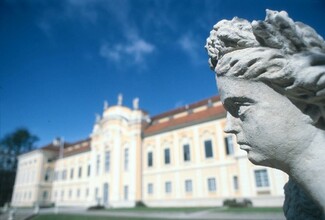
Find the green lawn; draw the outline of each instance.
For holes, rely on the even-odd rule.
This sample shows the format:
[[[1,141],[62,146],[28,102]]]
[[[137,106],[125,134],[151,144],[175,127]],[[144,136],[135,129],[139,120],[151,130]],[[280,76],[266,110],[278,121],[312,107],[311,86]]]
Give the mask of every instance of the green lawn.
[[[256,212],[260,213],[261,212],[283,212],[281,207],[257,207],[237,208],[217,207],[176,207],[156,208],[139,207],[135,208],[122,208],[106,209],[107,211],[114,212],[182,212],[189,213],[201,211],[209,210],[212,212],[230,212],[234,213],[243,212],[247,213]]]
[[[106,209],[106,211],[117,212],[181,212],[190,213],[200,211],[202,211],[210,209],[215,209],[212,207],[169,207],[159,208],[149,207],[151,208],[145,207],[137,207],[135,208],[122,208]]]
[[[215,209],[214,212],[221,212],[219,211],[225,212],[238,213],[242,212],[247,213],[252,213],[257,212],[255,213],[268,212],[274,212],[274,213],[278,212],[282,213],[283,211],[282,207],[248,207],[246,208],[229,208],[219,209]]]
[[[282,213],[282,208],[278,207],[274,208],[275,207],[260,207],[238,208],[214,207],[196,207],[192,208],[188,207],[170,208],[153,208],[140,207],[136,208],[120,208],[101,210],[99,211],[116,212],[135,212],[139,213],[148,212],[154,212],[159,213],[164,212],[168,213],[169,212],[174,212],[189,213],[203,211],[208,210],[215,213],[219,212],[240,213],[259,213],[263,212],[274,213]],[[120,216],[116,217],[104,216],[105,217],[99,216],[87,216],[72,214],[43,214],[45,215],[40,215],[33,218],[30,220],[131,220],[142,220],[146,218],[121,217]]]
[[[139,218],[121,217],[114,217],[106,216],[102,217],[96,216],[86,216],[78,215],[60,214],[56,214],[58,215],[52,214],[48,214],[50,215],[40,215],[33,218],[30,220],[128,220],[132,219],[133,220],[143,220],[143,218]]]

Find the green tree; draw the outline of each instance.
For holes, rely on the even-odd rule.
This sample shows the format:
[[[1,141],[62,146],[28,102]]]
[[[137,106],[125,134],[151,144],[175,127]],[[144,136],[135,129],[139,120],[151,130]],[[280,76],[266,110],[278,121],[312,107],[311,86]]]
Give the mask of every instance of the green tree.
[[[3,137],[0,141],[0,206],[8,202],[10,202],[12,195],[15,180],[17,165],[18,155],[35,149],[35,144],[38,140],[37,136],[33,135],[25,128],[19,128],[13,132]]]
[[[25,128],[20,128],[11,133],[6,135],[5,137],[0,140],[0,155],[1,153],[0,169],[9,170],[15,170],[17,166],[17,157],[21,154],[32,150],[36,148],[35,143],[39,140],[37,136],[33,135]]]

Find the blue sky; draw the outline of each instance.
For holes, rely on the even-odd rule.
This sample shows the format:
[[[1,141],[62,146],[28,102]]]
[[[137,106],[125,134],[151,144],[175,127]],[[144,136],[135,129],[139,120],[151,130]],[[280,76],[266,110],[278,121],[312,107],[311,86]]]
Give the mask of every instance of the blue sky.
[[[217,94],[214,77],[207,64],[207,56],[204,49],[205,41],[213,25],[221,19],[230,19],[235,16],[253,20],[265,20],[265,9],[286,10],[295,21],[301,21],[313,27],[320,35],[325,36],[325,2],[321,0],[292,1],[278,0],[269,1],[219,0],[113,0],[1,0],[0,6],[0,138],[20,127],[25,127],[40,138],[38,147],[48,143],[56,136],[61,136],[71,142],[86,138],[91,133],[96,113],[102,113],[104,99],[111,105],[117,104],[117,95],[122,92],[124,105],[131,106],[133,97],[140,97],[140,107],[153,115],[212,96]]]

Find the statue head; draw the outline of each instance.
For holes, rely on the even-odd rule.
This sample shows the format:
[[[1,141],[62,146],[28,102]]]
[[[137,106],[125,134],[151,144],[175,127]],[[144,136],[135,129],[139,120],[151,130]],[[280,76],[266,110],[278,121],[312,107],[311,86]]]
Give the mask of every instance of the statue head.
[[[320,131],[324,134],[325,126],[325,44],[322,38],[311,27],[299,22],[295,22],[283,11],[279,12],[267,10],[266,21],[255,21],[251,23],[243,19],[235,18],[230,21],[223,20],[214,25],[206,44],[206,48],[208,52],[210,66],[216,73],[218,86],[222,101],[227,111],[227,125],[224,131],[236,134],[238,144],[248,152],[249,159],[256,164],[269,166],[286,170],[288,165],[288,153],[293,156],[303,153],[305,145]]]

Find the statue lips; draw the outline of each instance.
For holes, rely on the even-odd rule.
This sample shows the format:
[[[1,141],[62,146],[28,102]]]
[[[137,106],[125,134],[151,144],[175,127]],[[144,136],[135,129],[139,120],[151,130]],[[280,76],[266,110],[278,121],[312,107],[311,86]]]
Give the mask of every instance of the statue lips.
[[[237,144],[240,145],[240,149],[242,150],[249,151],[251,148],[249,144],[245,142],[241,141],[238,141]]]

